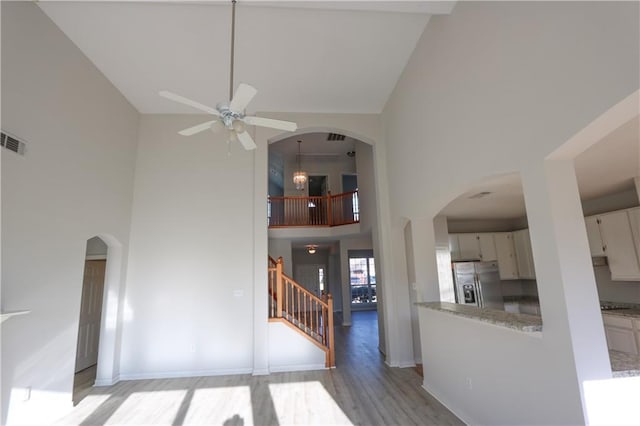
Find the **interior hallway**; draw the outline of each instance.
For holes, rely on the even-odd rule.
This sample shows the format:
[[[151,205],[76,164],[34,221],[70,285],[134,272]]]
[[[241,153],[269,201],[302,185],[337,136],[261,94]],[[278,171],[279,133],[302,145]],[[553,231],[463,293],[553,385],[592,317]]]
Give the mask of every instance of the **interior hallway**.
[[[259,425],[298,424],[355,424],[378,425],[384,424],[457,425],[463,423],[421,388],[421,378],[413,368],[400,369],[387,367],[378,349],[377,313],[373,311],[353,312],[351,327],[336,326],[336,368],[331,370],[278,373],[265,376],[236,375],[189,378],[124,381],[113,386],[96,388],[57,424],[95,425],[100,424],[158,424],[177,425],[190,424]]]

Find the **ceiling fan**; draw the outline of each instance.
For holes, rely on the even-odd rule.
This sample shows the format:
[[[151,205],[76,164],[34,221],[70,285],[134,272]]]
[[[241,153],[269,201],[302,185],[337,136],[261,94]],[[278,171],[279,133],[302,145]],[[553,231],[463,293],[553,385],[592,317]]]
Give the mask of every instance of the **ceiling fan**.
[[[234,94],[233,89],[234,59],[235,31],[235,14],[236,0],[231,0],[232,4],[230,71],[229,102],[218,103],[215,109],[177,94],[164,90],[159,92],[160,96],[191,107],[215,116],[215,119],[197,125],[177,132],[184,136],[190,136],[209,129],[215,132],[226,130],[228,134],[229,140],[238,140],[247,151],[257,148],[252,136],[247,132],[245,125],[254,125],[292,132],[297,129],[297,123],[254,116],[246,116],[244,112],[247,106],[256,94],[258,89],[244,83],[240,83]]]

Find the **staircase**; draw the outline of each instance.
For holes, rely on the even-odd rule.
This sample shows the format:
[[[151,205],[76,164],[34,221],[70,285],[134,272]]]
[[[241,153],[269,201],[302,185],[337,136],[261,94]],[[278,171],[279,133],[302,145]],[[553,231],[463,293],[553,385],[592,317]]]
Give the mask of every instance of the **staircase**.
[[[333,322],[333,297],[329,294],[321,298],[313,294],[289,277],[283,273],[283,261],[282,256],[276,260],[269,256],[268,268],[269,274],[269,322],[281,322],[294,329],[316,345],[325,352],[325,367],[330,368],[335,367],[334,335]]]

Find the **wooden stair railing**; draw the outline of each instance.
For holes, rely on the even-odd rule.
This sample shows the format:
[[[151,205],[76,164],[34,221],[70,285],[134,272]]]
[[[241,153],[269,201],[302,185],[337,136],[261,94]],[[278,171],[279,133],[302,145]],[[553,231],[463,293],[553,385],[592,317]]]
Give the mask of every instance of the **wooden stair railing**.
[[[324,196],[268,196],[268,222],[270,228],[289,227],[328,227],[359,223],[360,219],[358,190],[334,195],[329,192]]]
[[[284,273],[282,256],[276,261],[269,256],[269,321],[281,321],[301,333],[308,339],[325,351],[325,364],[327,368],[335,367],[334,333],[333,326],[333,297],[328,293],[325,301],[307,290]]]

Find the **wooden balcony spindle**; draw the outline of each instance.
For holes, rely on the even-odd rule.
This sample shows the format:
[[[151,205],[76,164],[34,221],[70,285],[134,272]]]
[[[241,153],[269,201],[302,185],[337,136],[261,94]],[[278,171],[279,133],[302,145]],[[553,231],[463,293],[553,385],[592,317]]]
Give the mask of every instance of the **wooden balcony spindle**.
[[[276,315],[278,318],[282,317],[283,299],[284,292],[283,291],[283,258],[279,257],[276,264],[276,289],[275,293],[277,302]]]
[[[333,222],[332,217],[333,216],[332,209],[332,198],[331,191],[328,191],[327,196],[327,213],[326,211],[327,222],[328,226],[332,226]]]
[[[330,363],[329,367],[335,367],[335,351],[334,344],[333,321],[333,298],[330,293],[328,296],[328,326],[329,346],[330,356],[329,354]]]

